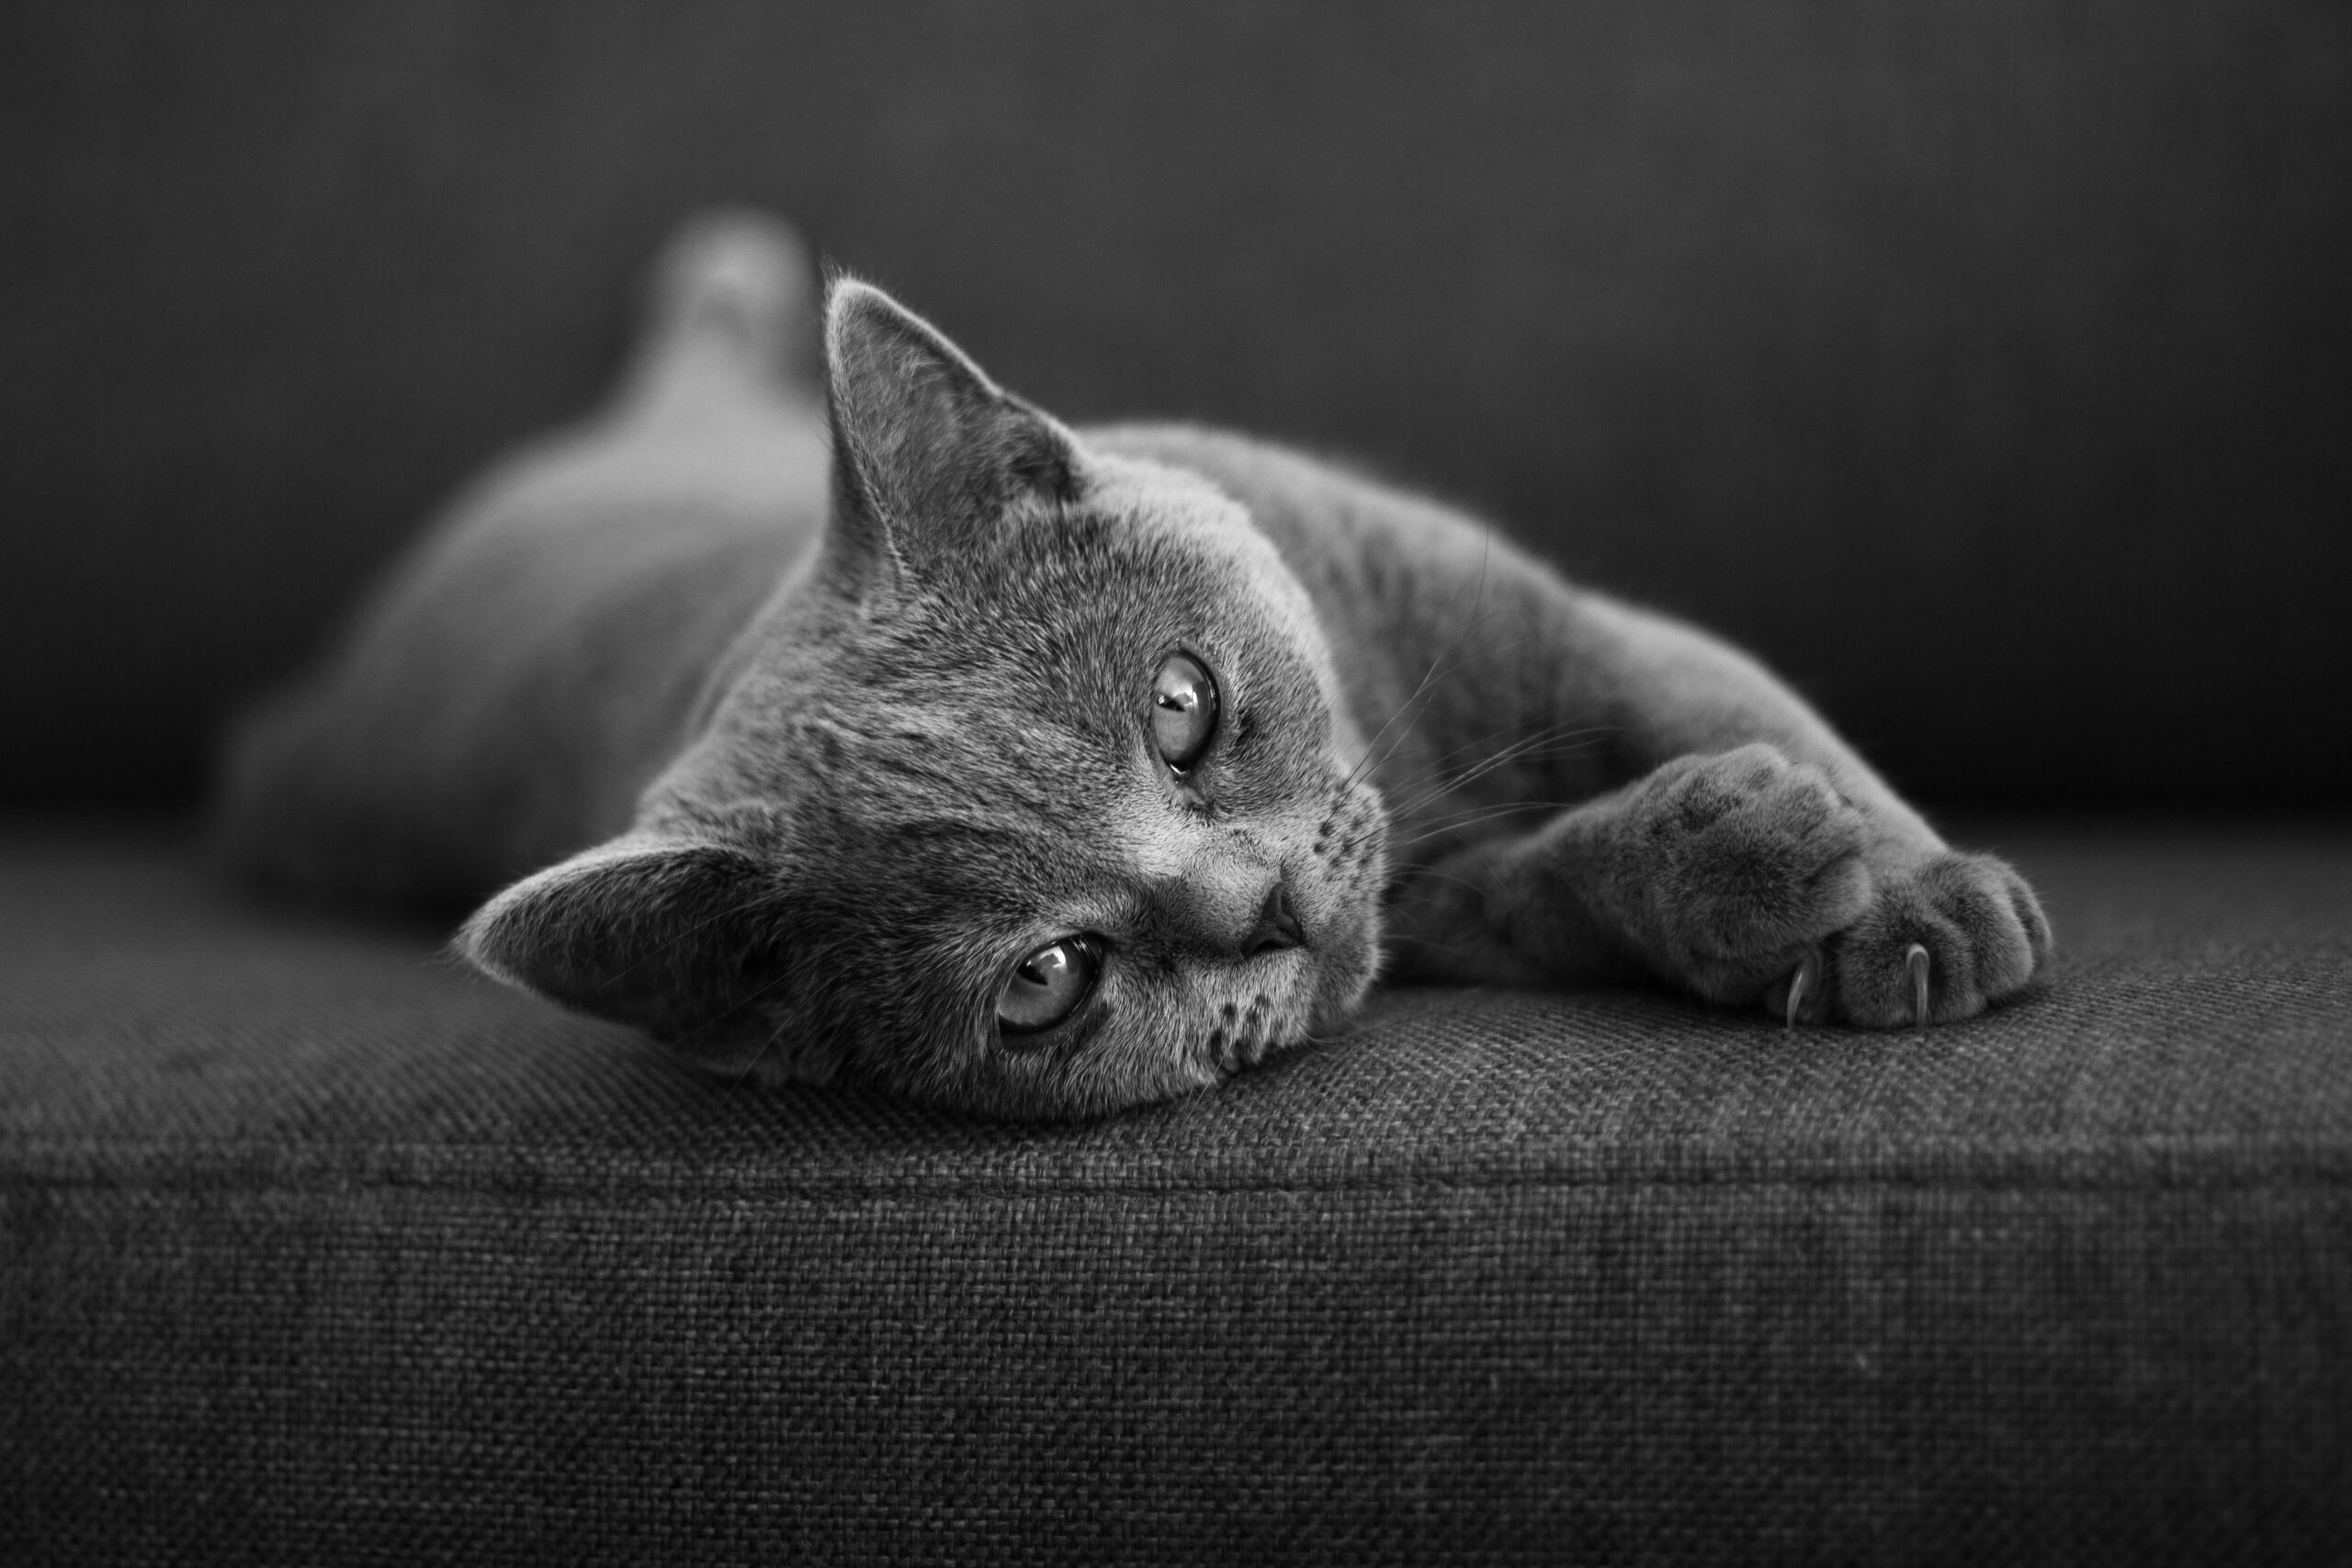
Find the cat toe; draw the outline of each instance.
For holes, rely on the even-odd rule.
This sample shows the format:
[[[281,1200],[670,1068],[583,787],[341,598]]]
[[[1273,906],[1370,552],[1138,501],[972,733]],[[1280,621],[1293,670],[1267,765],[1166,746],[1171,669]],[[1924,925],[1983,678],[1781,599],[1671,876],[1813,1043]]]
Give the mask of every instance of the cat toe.
[[[1912,1028],[1967,1019],[2024,988],[2045,960],[2051,946],[2050,925],[2029,885],[2008,865],[1990,856],[1948,854],[1910,874],[1885,878],[1867,912],[1839,939],[1837,969],[1838,1011],[1849,1021],[1875,1028]]]

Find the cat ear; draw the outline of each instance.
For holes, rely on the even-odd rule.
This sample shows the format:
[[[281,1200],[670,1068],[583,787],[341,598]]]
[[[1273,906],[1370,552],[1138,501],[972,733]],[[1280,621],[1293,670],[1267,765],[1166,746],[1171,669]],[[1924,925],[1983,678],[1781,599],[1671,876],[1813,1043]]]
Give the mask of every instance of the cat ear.
[[[454,943],[460,955],[497,979],[591,1014],[636,1025],[666,1041],[693,1045],[698,1036],[716,1043],[733,1027],[752,1025],[751,1006],[788,963],[781,915],[787,901],[776,869],[742,852],[714,843],[632,835],[599,846],[516,883],[493,897],[465,924]]]
[[[1007,504],[1025,494],[1067,501],[1076,492],[1074,443],[1068,431],[1042,412],[1001,389],[944,335],[876,288],[844,277],[833,283],[826,313],[826,353],[835,459],[835,525],[841,547],[859,558],[886,559],[901,568],[940,552],[973,546]]]

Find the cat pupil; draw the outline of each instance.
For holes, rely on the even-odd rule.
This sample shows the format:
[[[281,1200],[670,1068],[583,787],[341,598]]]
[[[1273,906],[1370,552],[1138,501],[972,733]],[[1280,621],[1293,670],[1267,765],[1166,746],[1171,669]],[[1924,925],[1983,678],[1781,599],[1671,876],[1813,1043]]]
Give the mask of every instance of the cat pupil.
[[[1155,675],[1152,727],[1155,742],[1165,762],[1176,769],[1187,768],[1204,751],[1215,729],[1218,705],[1216,682],[1204,665],[1187,654],[1174,653],[1165,658]]]

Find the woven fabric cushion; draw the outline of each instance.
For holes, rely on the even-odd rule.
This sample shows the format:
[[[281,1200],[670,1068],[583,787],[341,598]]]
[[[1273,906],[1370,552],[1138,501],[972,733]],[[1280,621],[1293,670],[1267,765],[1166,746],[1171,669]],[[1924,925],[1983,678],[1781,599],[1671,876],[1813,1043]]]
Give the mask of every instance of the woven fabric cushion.
[[[2012,836],[2007,846],[2046,889],[2063,944],[2055,982],[2022,1006],[1924,1035],[1782,1031],[1645,994],[1395,993],[1345,1039],[1193,1100],[1084,1128],[1034,1130],[956,1121],[840,1092],[754,1093],[690,1074],[628,1032],[570,1018],[460,973],[424,933],[344,925],[241,907],[166,836],[21,833],[0,842],[0,1550],[8,1561],[607,1561],[1608,1560],[2318,1561],[2352,1543],[2352,837]]]

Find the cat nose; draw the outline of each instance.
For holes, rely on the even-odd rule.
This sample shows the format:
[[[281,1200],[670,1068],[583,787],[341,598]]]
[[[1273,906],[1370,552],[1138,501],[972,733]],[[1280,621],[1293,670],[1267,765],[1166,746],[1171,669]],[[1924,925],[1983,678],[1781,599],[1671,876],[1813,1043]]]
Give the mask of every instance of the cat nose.
[[[1204,854],[1154,887],[1154,900],[1168,940],[1204,956],[1230,963],[1306,945],[1305,934],[1280,866],[1246,853]]]
[[[1243,944],[1243,956],[1250,957],[1261,953],[1305,945],[1303,933],[1287,897],[1283,881],[1278,876],[1270,890],[1253,930]]]

